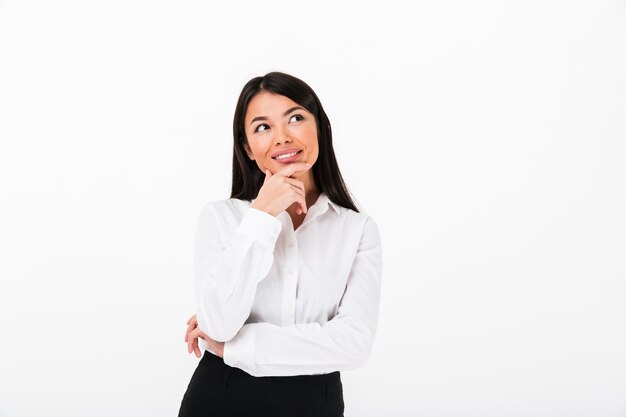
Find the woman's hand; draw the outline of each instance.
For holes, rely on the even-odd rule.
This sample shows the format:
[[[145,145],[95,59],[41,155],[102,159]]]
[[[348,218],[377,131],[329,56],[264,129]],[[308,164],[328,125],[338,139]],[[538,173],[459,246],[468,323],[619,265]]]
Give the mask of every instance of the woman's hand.
[[[198,338],[201,338],[207,342],[211,350],[219,356],[223,358],[224,342],[218,342],[210,338],[199,329],[196,315],[194,315],[187,321],[188,327],[185,336],[185,341],[188,345],[188,352],[191,353],[193,349],[196,356],[200,359],[201,353],[198,344]]]
[[[297,172],[307,171],[311,168],[311,164],[300,162],[290,164],[273,174],[268,170],[266,170],[266,176],[254,204],[250,207],[264,211],[274,216],[276,216],[293,204],[300,206],[296,209],[297,214],[307,213],[305,188],[302,181],[289,177]]]

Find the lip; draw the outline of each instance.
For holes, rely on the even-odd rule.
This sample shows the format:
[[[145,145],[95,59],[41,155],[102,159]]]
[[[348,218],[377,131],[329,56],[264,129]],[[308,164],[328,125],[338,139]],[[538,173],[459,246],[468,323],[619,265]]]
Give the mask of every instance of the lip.
[[[294,148],[289,148],[291,149],[286,149],[278,151],[271,155],[271,156],[274,160],[277,156],[287,153],[290,153],[294,152],[299,151],[302,149]]]
[[[283,164],[287,164],[297,160],[300,156],[302,153],[301,149],[298,153],[290,157],[285,158],[281,159],[275,159],[276,162]]]

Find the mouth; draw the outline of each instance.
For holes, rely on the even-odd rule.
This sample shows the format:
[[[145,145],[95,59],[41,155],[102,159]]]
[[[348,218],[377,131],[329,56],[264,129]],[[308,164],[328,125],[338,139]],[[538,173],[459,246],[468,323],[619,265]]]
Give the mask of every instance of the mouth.
[[[277,162],[284,163],[292,162],[299,158],[300,154],[304,151],[301,150],[297,150],[299,151],[282,154],[271,158],[277,161]]]

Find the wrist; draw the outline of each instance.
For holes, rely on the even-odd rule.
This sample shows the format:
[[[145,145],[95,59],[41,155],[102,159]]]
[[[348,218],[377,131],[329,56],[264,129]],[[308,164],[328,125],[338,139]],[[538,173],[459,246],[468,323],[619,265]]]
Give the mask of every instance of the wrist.
[[[262,205],[257,204],[256,200],[255,203],[251,205],[251,208],[253,208],[257,210],[262,211],[271,215],[275,217],[277,215],[273,213],[268,209]]]

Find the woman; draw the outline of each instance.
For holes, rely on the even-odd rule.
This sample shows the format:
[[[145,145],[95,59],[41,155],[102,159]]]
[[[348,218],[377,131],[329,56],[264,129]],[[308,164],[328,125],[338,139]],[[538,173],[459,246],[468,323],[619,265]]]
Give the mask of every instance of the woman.
[[[240,94],[234,117],[234,145],[232,189],[230,199],[205,203],[199,216],[195,246],[195,265],[197,314],[190,319],[185,337],[189,351],[200,357],[199,338],[205,352],[192,377],[181,404],[179,416],[343,416],[344,406],[340,371],[361,367],[370,355],[377,325],[382,271],[381,243],[377,226],[370,216],[360,212],[352,202],[339,170],[333,149],[330,123],[315,92],[303,81],[286,73],[272,72],[248,81]]]

